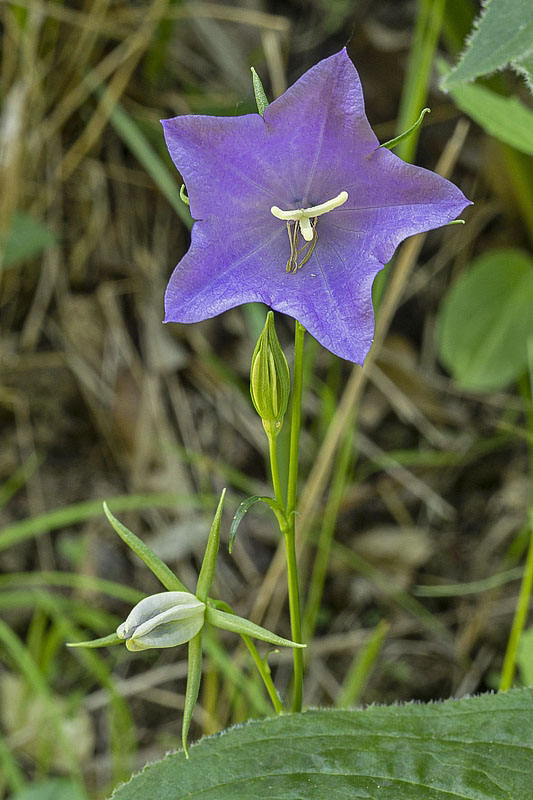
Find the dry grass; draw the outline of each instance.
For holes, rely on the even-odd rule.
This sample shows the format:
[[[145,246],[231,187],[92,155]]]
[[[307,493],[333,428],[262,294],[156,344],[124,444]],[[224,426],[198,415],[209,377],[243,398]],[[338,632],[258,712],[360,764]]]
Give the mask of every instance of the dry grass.
[[[93,0],[72,4],[39,0],[1,2],[0,234],[9,230],[15,211],[25,211],[54,231],[60,242],[41,256],[1,271],[0,481],[13,484],[13,495],[1,512],[3,524],[89,499],[125,494],[173,492],[200,499],[120,515],[189,583],[193,581],[218,491],[228,485],[227,521],[243,495],[266,492],[265,441],[247,395],[247,374],[253,343],[252,321],[238,309],[201,325],[162,327],[162,297],[169,272],[187,248],[188,232],[162,188],[164,171],[179,185],[163,147],[158,119],[182,112],[234,113],[253,109],[249,64],[263,74],[269,93],[278,94],[320,56],[329,55],[353,35],[350,50],[367,86],[368,112],[383,139],[392,131],[409,41],[410,19],[398,30],[390,3],[289,3],[178,3],[162,0],[135,4]],[[365,369],[352,372],[313,348],[302,451],[301,558],[310,571],[331,483],[348,433],[348,468],[341,488],[337,530],[308,667],[306,704],[335,704],[350,666],[382,618],[389,626],[379,657],[358,698],[366,702],[457,695],[493,686],[514,609],[516,584],[470,595],[416,599],[412,586],[476,581],[519,563],[528,489],[526,447],[511,425],[520,425],[521,400],[513,394],[471,396],[458,391],[436,363],[434,320],[443,291],[480,245],[514,243],[525,236],[504,185],[484,183],[479,132],[467,132],[444,97],[432,97],[433,115],[421,141],[421,163],[433,169],[443,151],[446,169],[476,202],[464,229],[450,228],[404,245],[382,307],[376,347]],[[57,570],[109,579],[149,592],[156,584],[129,556],[100,517],[31,538],[2,552],[3,574]],[[110,692],[49,637],[56,635],[44,612],[22,607],[6,611],[6,620],[26,644],[55,694],[73,698],[86,713],[96,742],[81,766],[90,786],[103,792],[112,778],[113,743],[103,728],[102,710],[110,706]],[[129,700],[137,728],[138,764],[177,744],[178,720],[183,701],[185,665],[182,650],[144,658],[102,656],[113,667],[117,692]],[[270,517],[253,511],[241,528],[233,557],[221,556],[218,574],[219,593],[240,612],[288,634],[282,566]],[[195,733],[210,732],[261,710],[235,695],[214,655],[208,659]],[[160,181],[143,167],[112,119],[117,103],[159,159]],[[42,761],[4,720],[4,738],[29,776],[63,771],[52,757]],[[70,593],[100,611],[124,616],[125,604],[80,586]],[[290,675],[287,653],[271,656],[279,688],[285,691]],[[249,663],[238,646],[232,656],[240,673],[249,675]],[[290,324],[280,320],[280,336],[290,353]],[[8,654],[0,675],[18,671]]]

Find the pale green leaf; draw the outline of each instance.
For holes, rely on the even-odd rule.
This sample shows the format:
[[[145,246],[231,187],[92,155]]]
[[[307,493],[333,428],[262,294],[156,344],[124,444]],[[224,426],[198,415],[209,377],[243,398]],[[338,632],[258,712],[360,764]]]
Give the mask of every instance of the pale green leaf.
[[[483,11],[480,17],[474,24],[474,28],[468,40],[466,48],[458,64],[444,80],[442,86],[445,91],[457,85],[504,68],[509,65],[521,72],[529,74],[529,81],[531,87],[531,69],[533,65],[533,3],[529,0],[485,0]]]
[[[456,105],[484,129],[489,134],[527,154],[533,155],[533,111],[528,109],[523,103],[516,98],[499,95],[487,88],[476,84],[458,86],[452,89],[450,93]]]
[[[12,800],[86,800],[87,796],[83,790],[69,779],[61,778],[50,778],[50,779],[39,782],[25,788],[12,797]]]
[[[57,238],[55,234],[38,220],[27,214],[19,212],[14,214],[4,247],[0,246],[0,268],[11,267],[36,257],[57,243]]]
[[[204,800],[303,800],[462,800],[529,800],[531,796],[531,770],[533,762],[533,690],[517,689],[505,693],[437,703],[382,707],[374,706],[364,710],[314,710],[246,724],[206,739],[191,748],[188,763],[182,752],[169,754],[163,760],[149,766],[113,793],[113,800],[183,800],[194,797]]]
[[[527,366],[526,340],[533,332],[533,261],[527,253],[517,249],[491,250],[477,259],[452,287],[444,301],[441,311],[437,330],[440,358],[460,386],[475,390],[495,390],[504,388],[523,373]]]

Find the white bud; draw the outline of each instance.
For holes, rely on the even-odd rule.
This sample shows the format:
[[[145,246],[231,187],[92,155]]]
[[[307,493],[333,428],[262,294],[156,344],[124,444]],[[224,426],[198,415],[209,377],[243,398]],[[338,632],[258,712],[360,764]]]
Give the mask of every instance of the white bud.
[[[125,621],[117,629],[117,637],[126,640],[126,647],[131,651],[175,646],[189,641],[198,633],[204,624],[205,612],[205,605],[190,592],[169,591],[152,595],[141,600],[132,610]]]

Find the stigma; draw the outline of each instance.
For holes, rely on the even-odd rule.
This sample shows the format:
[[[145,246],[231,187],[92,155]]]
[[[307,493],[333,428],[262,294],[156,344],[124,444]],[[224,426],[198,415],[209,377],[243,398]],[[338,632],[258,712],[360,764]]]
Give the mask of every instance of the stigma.
[[[318,217],[335,209],[344,204],[348,198],[348,193],[342,190],[337,196],[316,206],[285,211],[276,206],[272,206],[270,210],[273,216],[286,222],[290,246],[290,254],[286,267],[286,272],[295,272],[305,264],[311,256],[316,245],[318,236],[316,230]],[[300,249],[298,246],[299,233],[301,233],[305,243]]]
[[[348,193],[342,190],[337,196],[318,205],[306,208],[285,211],[276,206],[272,206],[270,210],[273,216],[284,221],[297,221],[304,240],[308,242],[312,241],[314,233],[313,232],[314,227],[310,221],[337,208],[345,203],[348,198]]]

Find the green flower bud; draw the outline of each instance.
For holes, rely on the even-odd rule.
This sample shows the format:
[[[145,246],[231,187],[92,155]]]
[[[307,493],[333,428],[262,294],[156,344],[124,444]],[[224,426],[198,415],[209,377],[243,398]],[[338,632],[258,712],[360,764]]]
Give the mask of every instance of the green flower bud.
[[[141,600],[132,610],[125,621],[117,629],[117,636],[126,641],[127,648],[132,652],[152,648],[172,647],[189,641],[200,631],[204,624],[205,614],[205,604],[196,598],[191,592],[169,591],[152,595]]]
[[[264,328],[258,339],[252,358],[250,378],[250,389],[252,402],[266,429],[276,435],[280,431],[282,422],[287,409],[290,390],[290,376],[288,364],[279,342],[275,329],[273,312],[269,311]]]

